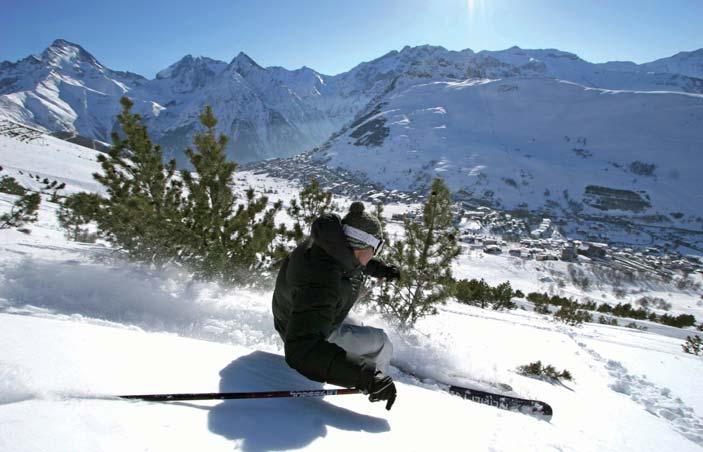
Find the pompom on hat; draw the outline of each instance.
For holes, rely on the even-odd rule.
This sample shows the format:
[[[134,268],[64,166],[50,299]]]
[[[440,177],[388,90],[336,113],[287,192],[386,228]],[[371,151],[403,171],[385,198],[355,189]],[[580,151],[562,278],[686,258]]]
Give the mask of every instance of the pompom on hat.
[[[350,245],[352,248],[361,249],[371,247],[378,250],[382,243],[382,225],[379,219],[374,215],[365,211],[365,207],[362,202],[356,201],[350,205],[349,211],[342,220],[344,227],[344,232]]]

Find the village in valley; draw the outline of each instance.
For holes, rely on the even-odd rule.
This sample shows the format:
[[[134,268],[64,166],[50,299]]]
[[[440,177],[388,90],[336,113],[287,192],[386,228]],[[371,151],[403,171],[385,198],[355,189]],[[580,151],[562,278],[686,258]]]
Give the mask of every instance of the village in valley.
[[[498,255],[508,255],[516,258],[540,261],[564,261],[576,264],[594,264],[632,273],[649,273],[669,281],[677,275],[703,274],[703,261],[697,255],[682,252],[678,244],[697,244],[703,241],[703,232],[669,230],[669,236],[652,234],[647,245],[642,243],[638,236],[650,233],[645,224],[627,236],[631,241],[608,242],[608,228],[617,230],[622,227],[623,220],[604,217],[591,220],[572,216],[552,218],[522,211],[514,213],[499,210],[472,199],[462,199],[458,194],[455,210],[455,223],[461,235],[460,239],[469,250]],[[247,165],[242,168],[274,178],[291,179],[304,184],[313,178],[317,179],[324,189],[335,195],[364,200],[373,203],[419,205],[425,196],[421,190],[410,192],[386,189],[362,176],[343,169],[331,169],[312,158],[314,151],[289,158],[271,159]],[[404,215],[411,219],[422,213],[418,209],[391,215],[391,222],[402,223]],[[638,227],[636,223],[630,222],[625,225],[630,232]]]

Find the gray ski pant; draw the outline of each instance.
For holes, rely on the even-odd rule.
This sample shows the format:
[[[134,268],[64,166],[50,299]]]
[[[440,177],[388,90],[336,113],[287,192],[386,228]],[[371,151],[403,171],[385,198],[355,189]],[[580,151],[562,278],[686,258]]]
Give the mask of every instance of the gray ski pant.
[[[362,326],[347,324],[343,324],[331,333],[327,340],[331,343],[337,344],[347,352],[347,356],[352,360],[361,364],[370,364],[375,365],[376,369],[388,375],[390,363],[393,353],[393,346],[385,332],[381,329],[366,326]]]

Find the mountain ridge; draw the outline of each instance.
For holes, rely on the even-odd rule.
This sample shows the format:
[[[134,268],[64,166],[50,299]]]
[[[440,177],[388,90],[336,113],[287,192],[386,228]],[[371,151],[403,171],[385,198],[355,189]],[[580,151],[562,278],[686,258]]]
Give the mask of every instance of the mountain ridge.
[[[589,87],[622,90],[703,92],[703,80],[679,74],[647,71],[645,65],[655,63],[667,70],[685,66],[672,64],[677,58],[689,60],[700,56],[696,52],[680,53],[661,64],[662,59],[642,65],[627,62],[598,64],[589,63],[574,54],[555,49],[522,49],[516,46],[500,51],[448,50],[441,46],[425,45],[394,50],[370,61],[360,63],[345,73],[330,76],[306,67],[290,70],[278,66],[264,67],[242,51],[228,63],[202,56],[187,55],[148,79],[137,74],[109,69],[82,46],[58,38],[39,55],[31,55],[15,63],[0,62],[0,116],[50,131],[65,131],[108,142],[119,107],[119,97],[126,95],[134,99],[135,111],[142,115],[155,138],[184,165],[182,150],[191,143],[193,133],[199,128],[198,115],[205,104],[211,104],[220,119],[218,131],[230,137],[230,157],[242,162],[294,155],[315,148],[347,125],[375,99],[394,89],[402,89],[429,80],[531,77],[535,76],[567,80]]]

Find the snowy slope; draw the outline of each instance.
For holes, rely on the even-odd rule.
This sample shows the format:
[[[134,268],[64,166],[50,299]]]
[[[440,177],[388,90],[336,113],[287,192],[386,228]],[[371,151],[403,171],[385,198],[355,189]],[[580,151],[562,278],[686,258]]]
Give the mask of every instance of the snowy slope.
[[[232,345],[224,345],[156,333],[93,325],[86,321],[41,319],[24,316],[0,314],[0,328],[2,388],[0,395],[0,449],[7,451],[97,450],[293,450],[356,450],[360,447],[375,450],[638,450],[699,450],[700,446],[671,430],[668,421],[651,415],[623,394],[606,389],[612,378],[604,367],[586,353],[576,359],[582,382],[570,390],[535,383],[554,405],[557,415],[550,423],[472,403],[408,383],[398,382],[399,401],[390,413],[379,404],[370,404],[361,396],[340,396],[317,400],[266,400],[161,404],[100,399],[107,395],[119,393],[309,389],[320,387],[288,369],[281,356]],[[569,340],[562,344],[557,335],[547,347],[567,354],[579,351],[579,347]],[[603,416],[603,405],[618,417]],[[672,414],[681,406],[672,401]]]
[[[29,226],[30,236],[13,230],[0,230],[0,451],[122,450],[294,450],[441,450],[696,451],[703,447],[703,399],[694,382],[703,369],[703,360],[681,352],[682,338],[692,331],[650,327],[649,332],[595,324],[572,328],[527,310],[496,312],[449,302],[437,316],[421,320],[414,332],[397,331],[369,307],[359,306],[353,313],[353,320],[386,329],[394,343],[396,363],[431,378],[462,383],[468,378],[506,382],[519,394],[548,401],[556,411],[551,423],[473,403],[443,393],[429,380],[422,383],[394,371],[400,396],[391,412],[358,396],[329,397],[324,400],[265,400],[160,404],[117,401],[106,396],[129,393],[302,389],[319,387],[286,367],[281,358],[282,344],[273,328],[270,311],[271,291],[225,290],[216,285],[193,281],[181,268],[158,272],[118,260],[103,243],[81,244],[67,240],[56,223],[55,206],[44,195],[38,223]],[[94,190],[90,174],[97,169],[94,151],[39,136],[26,143],[5,137],[0,140],[0,174],[16,176],[29,185],[30,174],[68,182],[67,190]],[[612,288],[599,280],[588,294],[570,284],[558,289],[543,276],[565,273],[567,263],[529,261],[465,250],[453,268],[457,277],[484,277],[491,285],[506,280],[524,291],[547,291],[613,303]],[[634,301],[637,289],[665,298],[672,304],[671,313],[690,312],[703,318],[698,293],[660,286],[627,287],[626,301]],[[514,368],[538,359],[571,371],[576,380],[565,387],[518,376]],[[271,201],[291,199],[294,187],[283,181],[243,172],[238,174],[241,185],[273,190]],[[0,212],[5,212],[15,197],[0,193]],[[387,214],[406,211],[409,206],[392,205]]]
[[[6,132],[13,130],[20,134],[21,139],[13,138],[4,133],[0,133],[0,164],[3,168],[0,176],[12,176],[23,186],[32,190],[41,190],[46,189],[43,179],[67,184],[65,188],[61,190],[60,194],[71,194],[79,191],[102,192],[102,186],[94,181],[92,174],[102,170],[97,160],[99,152],[94,150],[53,137],[8,121],[0,120],[0,128]]]
[[[373,180],[389,187],[408,190],[423,189],[436,175],[445,178],[453,190],[510,209],[519,207],[533,209],[561,207],[588,214],[606,212],[616,215],[625,215],[682,212],[695,218],[703,207],[703,198],[699,189],[699,172],[703,165],[699,151],[703,141],[703,96],[681,93],[601,90],[552,79],[525,77],[512,79],[452,81],[435,80],[395,90],[383,97],[341,135],[320,148],[316,155],[330,166],[361,171]],[[631,203],[615,201],[620,196],[629,197]]]

